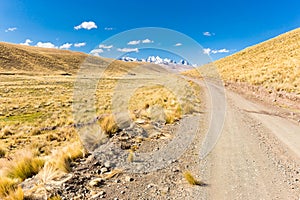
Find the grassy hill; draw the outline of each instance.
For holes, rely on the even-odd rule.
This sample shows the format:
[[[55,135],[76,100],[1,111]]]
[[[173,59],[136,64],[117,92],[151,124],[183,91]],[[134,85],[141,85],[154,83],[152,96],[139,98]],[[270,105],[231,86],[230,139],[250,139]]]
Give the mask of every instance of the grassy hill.
[[[298,28],[256,45],[252,46],[232,55],[216,61],[209,65],[207,65],[204,71],[208,71],[212,64],[217,66],[220,74],[224,81],[231,82],[241,82],[248,83],[252,85],[262,86],[271,91],[287,91],[285,92],[300,94],[300,28]]]
[[[24,72],[28,71],[37,73],[40,72],[46,73],[61,72],[67,72],[71,73],[78,69],[78,68],[87,56],[87,54],[65,50],[54,49],[34,47],[21,45],[12,44],[0,42],[0,71],[3,72],[23,71]]]

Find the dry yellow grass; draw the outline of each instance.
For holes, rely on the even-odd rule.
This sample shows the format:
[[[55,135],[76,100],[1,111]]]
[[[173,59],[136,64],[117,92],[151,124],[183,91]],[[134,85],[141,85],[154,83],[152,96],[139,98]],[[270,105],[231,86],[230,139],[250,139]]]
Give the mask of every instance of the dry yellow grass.
[[[202,73],[210,77],[209,72],[213,67],[213,65],[217,67],[221,76],[222,76],[223,80],[233,82],[245,82],[254,85],[262,86],[273,92],[280,91],[284,91],[292,93],[300,94],[300,28],[296,29],[266,41],[243,50],[230,56],[223,58],[203,67],[199,68]],[[193,74],[192,70],[189,74]]]
[[[50,197],[49,200],[61,200],[62,198],[61,197],[57,195],[57,196]]]
[[[5,200],[23,200],[24,198],[24,193],[21,187],[19,187],[15,190],[10,190],[8,194],[4,199]]]
[[[47,163],[47,167],[50,167],[50,169],[48,169],[48,172],[51,172],[51,165],[54,169],[67,173],[71,171],[71,167],[70,166],[71,162],[79,158],[82,158],[85,154],[85,150],[83,146],[82,146],[80,142],[74,142],[76,143],[72,143],[65,147],[57,149],[54,152],[51,156]],[[54,170],[53,173],[56,173]],[[47,175],[50,176],[52,175]]]
[[[9,193],[17,188],[17,184],[20,182],[16,179],[12,179],[7,177],[0,177],[0,197],[3,197],[9,195]]]
[[[8,162],[6,171],[7,177],[11,177],[9,178],[24,180],[38,173],[42,168],[44,164],[44,160],[38,157],[31,152],[26,151],[22,151],[12,160]]]
[[[198,185],[200,186],[205,184],[201,181],[197,180],[196,180],[192,174],[188,171],[186,171],[185,173],[184,171],[184,175],[183,173],[185,179],[186,179],[189,184],[194,185]]]
[[[7,180],[14,180],[8,177],[20,178],[18,182],[38,173],[38,177],[42,183],[59,178],[65,173],[71,172],[70,163],[76,159],[83,157],[85,153],[85,149],[79,141],[79,137],[75,128],[71,126],[74,122],[72,114],[73,92],[77,71],[86,58],[86,54],[55,49],[49,49],[16,45],[0,42],[0,66],[0,142],[1,146],[0,153],[1,160],[0,171]],[[111,113],[111,106],[114,89],[120,79],[132,69],[136,67],[139,63],[127,63],[120,61],[113,61],[106,70],[103,78],[99,80],[96,92],[96,111],[97,116],[105,114],[104,118],[99,120],[100,125],[107,135],[111,135],[116,132],[118,128]],[[134,110],[147,110],[146,106],[148,103],[148,110],[158,105],[164,108],[167,123],[172,123],[190,110],[180,106],[179,101],[172,92],[160,87],[143,87],[135,93],[129,102],[132,116],[134,119]],[[11,185],[12,192],[5,192],[5,196],[17,198],[23,194],[15,185]],[[28,149],[35,151],[31,155],[9,161],[8,158],[16,158],[19,151],[24,151]],[[110,59],[92,57],[91,59],[104,65],[111,61]],[[191,87],[186,96],[194,97],[196,93],[195,88]],[[192,98],[181,99],[185,103],[194,105]],[[116,176],[120,171],[114,171],[110,176]],[[144,117],[151,118],[148,112]]]
[[[21,72],[25,73],[32,72],[39,74],[47,74],[74,73],[87,56],[85,53],[74,52],[66,50],[50,49],[19,45],[12,44],[0,42],[0,50],[1,54],[0,65],[0,71],[7,73],[10,72]]]

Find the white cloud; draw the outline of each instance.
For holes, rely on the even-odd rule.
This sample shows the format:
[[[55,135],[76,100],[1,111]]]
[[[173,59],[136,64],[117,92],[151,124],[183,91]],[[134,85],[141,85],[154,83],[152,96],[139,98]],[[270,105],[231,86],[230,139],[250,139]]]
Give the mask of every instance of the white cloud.
[[[142,40],[142,43],[146,43],[145,44],[149,43],[153,43],[154,41],[147,38],[147,39]]]
[[[209,32],[203,32],[204,37],[205,36],[209,36],[208,37],[213,35]]]
[[[95,56],[101,56],[99,55],[105,51],[102,49],[94,49],[89,53]]]
[[[131,45],[136,45],[140,43],[142,41],[138,40],[132,40],[134,41],[130,41],[126,44]]]
[[[224,47],[223,49],[215,50],[210,51],[214,54],[219,53],[227,53],[230,51],[226,49]]]
[[[75,42],[74,47],[82,47],[86,45],[86,43],[84,42],[80,42],[82,43],[76,43]]]
[[[205,31],[207,32],[203,32],[203,35],[208,37],[213,36],[216,34],[211,32]]]
[[[68,49],[73,45],[70,43],[66,43],[62,45],[58,48],[63,49]]]
[[[105,27],[104,30],[109,31],[114,30],[114,28],[112,27]]]
[[[229,50],[224,48],[222,49],[217,50],[213,50],[209,48],[204,48],[203,51],[204,54],[210,55],[212,53],[213,54],[222,53],[226,53],[231,52]]]
[[[5,32],[12,32],[17,30],[17,28],[15,27],[11,27],[7,29],[6,28]]]
[[[203,54],[205,54],[209,55],[211,51],[211,49],[209,48],[204,48],[203,50]]]
[[[44,42],[46,43],[40,42],[39,41],[36,45],[37,47],[50,48],[57,48],[55,45],[50,42]]]
[[[139,49],[137,48],[118,48],[117,51],[124,52],[139,52]]]
[[[74,29],[78,30],[83,28],[84,29],[89,30],[95,28],[97,28],[97,24],[96,26],[95,22],[91,21],[87,22],[83,22],[79,25],[74,27]]]
[[[173,46],[182,46],[182,43],[177,43]]]
[[[143,40],[136,40],[130,41],[126,44],[131,45],[137,45],[141,43],[146,44],[151,43],[155,42],[154,41],[147,38]]]
[[[34,42],[29,39],[26,39],[24,43],[19,43],[22,45],[24,45],[29,46],[30,44],[30,43]]]
[[[114,45],[109,45],[101,44],[100,43],[99,48],[107,49],[111,49],[113,46]]]

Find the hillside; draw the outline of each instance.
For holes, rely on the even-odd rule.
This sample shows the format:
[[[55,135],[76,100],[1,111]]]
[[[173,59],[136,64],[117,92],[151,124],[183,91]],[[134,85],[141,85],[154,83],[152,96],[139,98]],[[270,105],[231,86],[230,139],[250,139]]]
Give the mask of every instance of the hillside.
[[[300,94],[300,28],[298,28],[269,40],[245,49],[237,53],[214,62],[213,64],[217,66],[222,77],[225,81],[242,82],[246,82],[255,85],[260,85],[268,89],[276,91],[283,91]]]
[[[6,43],[0,42],[0,71],[4,72],[19,71],[41,72],[45,73],[54,72],[74,72],[84,60],[87,56],[86,54],[82,53],[65,50],[53,49],[35,47]]]

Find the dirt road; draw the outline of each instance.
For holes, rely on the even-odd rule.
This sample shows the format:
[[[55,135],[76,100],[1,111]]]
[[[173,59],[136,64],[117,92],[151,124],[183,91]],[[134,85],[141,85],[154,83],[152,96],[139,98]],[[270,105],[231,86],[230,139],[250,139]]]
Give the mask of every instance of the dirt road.
[[[300,177],[300,126],[278,116],[274,110],[249,101],[233,92],[226,91],[226,98],[227,102],[226,113],[226,117],[222,133],[215,147],[212,151],[205,159],[201,161],[201,167],[207,170],[204,174],[207,181],[210,185],[205,191],[205,198],[210,199],[300,199],[299,181]],[[221,88],[212,84],[210,87],[213,92],[217,92]]]

